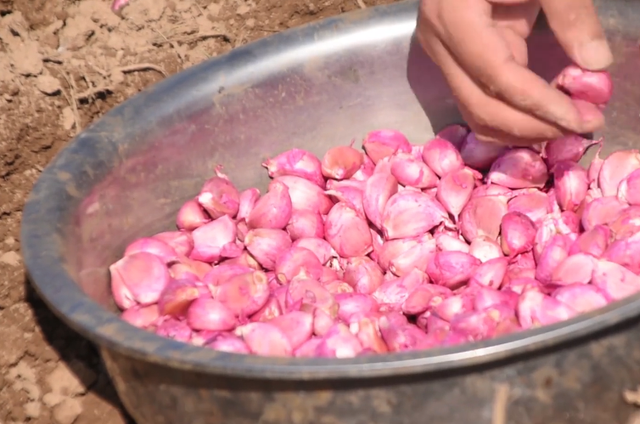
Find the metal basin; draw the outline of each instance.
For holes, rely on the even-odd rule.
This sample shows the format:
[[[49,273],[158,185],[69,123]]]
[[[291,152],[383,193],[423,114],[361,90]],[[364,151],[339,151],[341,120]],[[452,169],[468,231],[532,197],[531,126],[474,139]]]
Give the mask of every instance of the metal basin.
[[[218,162],[240,188],[267,185],[266,174],[258,165],[263,158],[296,146],[321,154],[329,147],[358,138],[375,128],[394,127],[405,131],[413,142],[425,141],[436,130],[459,119],[451,96],[438,71],[411,42],[417,4],[412,2],[364,10],[269,37],[173,76],[117,107],[77,137],[43,172],[24,211],[22,238],[26,266],[37,292],[66,323],[97,345],[126,408],[138,423],[327,424],[499,423],[493,415],[506,409],[509,424],[579,424],[626,423],[634,409],[622,400],[621,391],[640,383],[640,295],[567,322],[494,340],[445,349],[343,360],[277,359],[227,354],[166,340],[120,321],[110,298],[107,269],[131,239],[171,228],[179,205],[195,194]],[[607,152],[636,145],[640,127],[638,116],[640,55],[637,44],[640,1],[607,0],[597,2],[618,62],[612,68],[616,91],[607,113]],[[567,61],[543,23],[531,38],[531,63],[536,71],[550,79]]]

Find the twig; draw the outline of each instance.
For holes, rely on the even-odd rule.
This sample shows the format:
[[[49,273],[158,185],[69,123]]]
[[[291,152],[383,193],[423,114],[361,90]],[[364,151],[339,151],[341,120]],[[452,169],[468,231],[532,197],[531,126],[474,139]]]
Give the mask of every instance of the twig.
[[[178,47],[174,42],[170,40],[161,32],[157,29],[156,28],[152,28],[152,30],[159,34],[167,43],[169,43],[176,53],[180,62],[184,65],[185,61],[185,59],[178,48]]]
[[[83,92],[76,95],[76,99],[79,100],[85,100],[91,98],[100,93],[113,92],[113,88],[109,86],[98,86],[96,87],[90,88],[87,90]]]
[[[195,6],[198,10],[202,16],[205,16],[205,13],[204,12],[200,6],[195,0],[194,2],[193,2]]]
[[[63,70],[60,73],[66,81],[72,93],[68,96],[65,90],[61,90],[68,102],[71,107],[73,112],[76,130],[77,135],[80,131],[81,125],[81,121],[79,113],[77,106],[77,101],[75,95],[75,82],[73,82],[72,77],[68,76]]]
[[[168,75],[166,71],[160,67],[151,63],[138,63],[140,64],[135,64],[119,67],[112,70],[111,73],[117,72],[128,73],[151,70],[161,73],[163,76],[167,77]]]
[[[356,0],[357,5],[362,9],[366,9],[367,7],[367,6],[364,2],[364,0]]]
[[[496,388],[494,399],[492,420],[492,424],[507,424],[507,410],[509,394],[510,389],[508,384],[499,384]]]

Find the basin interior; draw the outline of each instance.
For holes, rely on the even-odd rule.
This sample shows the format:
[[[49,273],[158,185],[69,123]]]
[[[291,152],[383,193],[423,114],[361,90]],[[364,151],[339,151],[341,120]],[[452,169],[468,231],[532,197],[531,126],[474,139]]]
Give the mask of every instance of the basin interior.
[[[81,290],[103,308],[117,310],[110,297],[108,266],[118,259],[127,243],[138,237],[174,228],[174,218],[181,203],[194,196],[219,163],[239,189],[257,186],[264,191],[269,179],[261,163],[264,159],[296,146],[320,155],[330,147],[355,141],[358,146],[364,135],[372,129],[393,128],[403,131],[413,143],[424,142],[444,125],[461,121],[453,100],[438,70],[410,39],[415,25],[416,3],[410,2],[387,7],[374,8],[266,39],[204,63],[171,78],[118,107],[78,137],[44,173],[62,189],[55,204],[55,214],[51,216],[65,271],[80,285]],[[630,2],[614,1],[607,6],[599,2],[616,58],[612,71],[616,92],[607,113],[607,129],[600,135],[607,139],[603,155],[615,150],[637,146],[640,129],[639,111],[640,95],[637,73],[640,63],[636,31],[622,10],[639,9]],[[550,80],[568,61],[549,30],[541,25],[529,39],[531,67],[542,76]],[[48,183],[41,182],[42,192]]]

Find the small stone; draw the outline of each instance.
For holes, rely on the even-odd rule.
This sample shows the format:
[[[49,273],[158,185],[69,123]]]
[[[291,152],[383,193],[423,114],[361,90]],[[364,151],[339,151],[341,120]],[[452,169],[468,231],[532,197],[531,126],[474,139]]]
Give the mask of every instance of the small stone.
[[[245,23],[248,28],[252,28],[254,27],[256,22],[254,18],[249,18],[251,19],[247,19]]]
[[[18,328],[12,325],[0,325],[0,339],[2,342],[2,348],[0,348],[0,369],[6,366],[10,366],[18,362],[23,357],[26,349],[23,336]]]
[[[250,7],[248,5],[242,4],[244,5],[241,5],[237,8],[236,13],[239,15],[243,15],[249,12],[250,11]]]
[[[13,246],[15,243],[15,239],[13,237],[9,236],[3,242],[9,246]]]
[[[82,406],[81,402],[77,399],[73,398],[66,398],[60,403],[55,406],[52,412],[53,419],[54,423],[59,424],[73,424],[78,417],[82,411]]]
[[[36,88],[43,93],[47,95],[53,95],[61,93],[61,85],[59,80],[52,76],[45,74],[41,74],[36,79]]]
[[[60,394],[59,394],[51,392],[46,394],[45,394],[42,399],[43,402],[47,407],[52,408],[62,402],[66,397]]]
[[[75,119],[74,114],[71,108],[70,107],[66,107],[62,110],[61,117],[61,121],[62,125],[65,130],[69,130],[73,127],[75,123]]]
[[[72,397],[86,393],[87,387],[94,383],[97,377],[96,373],[88,368],[80,362],[76,361],[72,361],[68,367],[64,362],[60,362],[54,370],[46,379],[50,387],[52,392]]]
[[[40,402],[36,401],[31,401],[33,402],[29,402],[24,405],[24,410],[25,414],[28,418],[35,419],[39,418],[41,411],[42,404]]]
[[[9,251],[0,255],[0,263],[2,263],[11,266],[19,266],[21,261],[20,255],[14,251]]]

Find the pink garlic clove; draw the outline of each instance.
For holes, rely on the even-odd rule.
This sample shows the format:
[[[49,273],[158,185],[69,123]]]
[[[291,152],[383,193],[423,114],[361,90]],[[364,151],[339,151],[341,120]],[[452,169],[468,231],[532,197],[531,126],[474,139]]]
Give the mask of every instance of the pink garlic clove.
[[[560,220],[562,226],[568,230],[568,234],[572,234],[577,236],[581,229],[581,220],[577,213],[572,211],[569,210],[561,212],[559,222]]]
[[[241,192],[239,195],[239,209],[236,218],[238,221],[247,219],[251,213],[261,196],[260,191],[256,188],[251,188]]]
[[[387,204],[390,198],[398,192],[398,182],[391,173],[378,172],[373,175],[366,183],[363,195],[363,206],[366,216],[373,224],[377,229],[382,229],[383,215]]]
[[[609,223],[609,227],[616,240],[634,236],[640,232],[640,206],[630,206],[623,209],[614,220]]]
[[[510,314],[516,308],[519,298],[518,294],[510,290],[506,290],[502,291],[488,287],[480,287],[475,290],[473,302],[475,311],[482,311],[489,310],[493,315],[497,314],[503,319],[505,312],[502,310],[505,309]]]
[[[591,71],[582,69],[574,65],[570,65],[563,70],[555,79],[555,84],[570,95],[574,99],[584,100],[595,105],[603,106],[607,104],[612,96],[613,84],[610,74],[606,71]]]
[[[546,144],[543,157],[545,157],[547,165],[550,170],[553,170],[556,164],[563,161],[567,161],[575,163],[579,162],[588,148],[593,145],[599,143],[596,141],[584,138],[576,134],[569,134],[569,135],[556,139],[550,141]]]
[[[459,170],[464,167],[464,162],[459,152],[452,143],[444,139],[436,137],[434,139],[427,141],[423,149],[423,160],[440,178],[451,172]]]
[[[463,313],[468,312],[473,310],[473,298],[470,296],[466,296],[459,294],[455,294],[448,297],[438,304],[433,306],[432,310],[437,316],[446,321],[449,322],[456,316]]]
[[[205,182],[197,198],[198,202],[208,213],[214,220],[222,217],[226,215],[233,218],[237,213],[239,209],[239,192],[229,180],[227,176],[221,173],[218,167],[215,176]]]
[[[174,279],[169,282],[158,300],[158,306],[160,314],[172,316],[179,318],[183,318],[192,302],[201,296],[201,290],[197,285],[195,281],[188,279]]]
[[[588,177],[590,185],[590,188],[598,188],[597,186],[600,172],[603,164],[604,164],[604,160],[600,156],[601,151],[603,146],[602,139],[598,143],[599,145],[595,155],[588,169]]]
[[[356,336],[360,342],[364,350],[370,349],[373,353],[377,353],[379,354],[388,352],[388,348],[381,335],[376,321],[368,318],[362,318],[357,322],[352,324],[351,330]]]
[[[244,219],[237,221],[236,226],[236,236],[239,241],[243,243],[245,239],[246,235],[250,230],[248,225]]]
[[[449,297],[453,294],[451,290],[445,287],[432,284],[423,284],[418,286],[412,291],[410,293],[402,305],[402,312],[408,315],[418,315],[439,304]]]
[[[288,285],[286,295],[286,308],[288,311],[295,310],[294,308],[298,306],[302,307],[306,305],[314,308],[318,308],[323,310],[333,317],[337,315],[338,306],[334,297],[330,292],[317,281],[310,279],[295,279]]]
[[[408,153],[400,153],[391,158],[391,173],[401,185],[424,189],[436,187],[438,183],[438,177],[423,161],[421,157],[417,158],[412,154]]]
[[[269,191],[257,201],[247,219],[248,229],[262,228],[283,229],[292,217],[292,203],[288,187],[283,183],[276,180],[269,185]]]
[[[305,248],[292,246],[280,254],[277,258],[275,264],[275,270],[278,281],[282,284],[287,283],[298,277],[302,277],[311,278],[317,280],[321,278],[323,274],[323,269],[322,265],[315,254],[311,251]]]
[[[537,232],[536,227],[529,217],[519,212],[509,212],[503,216],[501,223],[501,245],[505,254],[513,257],[522,253],[530,251],[533,247]]]
[[[327,334],[328,332],[338,321],[327,312],[321,309],[314,309],[313,312],[313,334],[317,336],[321,337]]]
[[[391,157],[386,157],[382,159],[376,164],[376,165],[374,169],[374,175],[377,174],[381,173],[386,174],[391,174],[391,168],[392,166]]]
[[[636,170],[640,168],[640,152],[637,150],[625,150],[612,153],[603,163],[598,176],[598,185],[604,196],[616,196],[621,182],[629,175]]]
[[[621,265],[604,259],[596,261],[591,282],[592,285],[600,289],[609,301],[614,301],[621,300],[634,294],[640,292],[640,277]]]
[[[183,256],[187,256],[191,253],[194,244],[192,236],[190,232],[182,231],[170,231],[156,234],[152,238],[162,241],[170,246],[178,255]]]
[[[353,287],[357,293],[370,294],[374,292],[383,282],[383,273],[377,263],[365,256],[361,257],[347,258],[344,270],[343,280]]]
[[[338,256],[336,252],[327,241],[321,238],[310,237],[306,238],[297,239],[293,244],[294,247],[302,247],[307,249],[313,252],[318,258],[322,264],[326,264],[330,259]]]
[[[279,302],[276,297],[271,295],[263,307],[250,317],[251,322],[267,322],[278,316],[282,315],[283,312]]]
[[[236,334],[242,337],[252,353],[262,356],[275,357],[288,357],[292,356],[293,350],[290,340],[282,330],[276,326],[270,323],[254,322],[238,327],[235,331]]]
[[[379,321],[380,331],[383,339],[387,345],[390,352],[399,352],[425,349],[433,346],[433,342],[429,338],[426,333],[416,326],[412,324],[394,325],[386,316],[382,316]]]
[[[388,269],[393,273],[401,277],[406,275],[415,269],[425,272],[429,263],[437,251],[436,240],[429,237],[424,236],[418,239],[418,243],[406,251],[400,254],[390,261]]]
[[[552,296],[558,300],[566,304],[573,309],[581,313],[587,313],[602,308],[608,304],[607,298],[602,293],[599,289],[592,285],[578,284],[573,284],[558,288],[558,289],[553,292]]]
[[[220,265],[224,264],[244,266],[256,270],[260,270],[263,268],[250,253],[245,250],[238,257],[234,258],[228,259],[220,263]]]
[[[345,324],[339,323],[333,326],[322,338],[322,340],[318,345],[315,353],[317,357],[338,358],[351,358],[357,356],[362,350],[362,346],[356,336],[351,333],[348,327]]]
[[[591,281],[596,259],[589,255],[582,253],[577,253],[579,254],[572,255],[563,260],[553,271],[551,281],[554,284],[559,286],[573,284],[587,284]]]
[[[453,171],[442,177],[438,184],[436,198],[453,217],[456,222],[460,213],[471,197],[472,192],[475,187],[476,180],[474,172],[467,168]]]
[[[325,238],[340,256],[346,258],[367,255],[372,249],[372,237],[366,219],[358,214],[355,210],[345,203],[339,202],[330,210],[325,222]]]
[[[640,168],[631,173],[625,178],[621,181],[618,188],[617,195],[621,202],[636,206],[640,204]]]
[[[192,231],[201,226],[211,221],[211,217],[209,215],[200,204],[196,197],[184,203],[178,212],[176,222],[178,229],[188,231]]]
[[[178,255],[175,250],[166,243],[158,239],[152,238],[140,238],[128,245],[124,252],[123,256],[127,256],[141,252],[145,252],[153,254],[162,259],[165,263],[169,265],[179,260]]]
[[[510,265],[518,266],[518,267],[534,269],[536,266],[536,262],[532,251],[528,251],[515,256],[516,257],[510,257]]]
[[[464,125],[457,124],[453,124],[447,126],[441,130],[436,134],[436,137],[442,139],[449,141],[456,149],[460,149],[463,143],[466,139],[470,131],[468,127]]]
[[[635,274],[640,274],[640,253],[637,251],[640,247],[640,233],[636,233],[636,234],[628,238],[616,240],[610,245],[602,255],[602,259],[604,259],[618,264],[623,266]]]
[[[185,342],[190,342],[192,335],[192,331],[185,321],[181,321],[173,318],[161,318],[162,322],[158,325],[155,331],[157,335],[168,338],[178,341]]]
[[[540,155],[533,151],[525,148],[518,148],[509,150],[493,163],[487,177],[487,183],[492,183],[501,185],[512,189],[529,188],[542,188],[546,184],[548,177],[547,167]]]
[[[338,318],[347,323],[352,323],[352,316],[362,314],[368,315],[370,313],[379,311],[379,306],[376,300],[370,295],[358,293],[348,293],[346,294],[335,295],[335,298],[339,306],[338,313]]]
[[[538,281],[548,284],[552,282],[554,273],[560,264],[564,262],[569,255],[569,247],[567,238],[562,235],[555,235],[546,243],[537,262],[535,277]]]
[[[277,182],[284,183],[288,188],[293,210],[308,210],[317,211],[323,215],[327,214],[333,205],[332,201],[324,192],[324,190],[312,182],[301,177],[286,175],[277,178],[270,183],[269,190]]]
[[[288,338],[293,349],[297,349],[299,347],[305,342],[310,339],[313,333],[313,316],[311,313],[299,311],[293,311],[272,319],[269,323],[279,328]]]
[[[412,143],[411,148],[411,153],[412,157],[420,161],[422,161],[422,157],[424,146],[425,145],[413,145]],[[397,153],[396,156],[400,154],[401,153]]]
[[[491,196],[504,197],[505,201],[506,202],[513,197],[513,192],[509,188],[505,187],[495,184],[486,184],[476,187],[472,192],[471,199],[478,197]]]
[[[508,203],[508,212],[519,212],[525,214],[536,224],[540,223],[551,211],[547,194],[537,190],[530,193],[525,194],[512,198]]]
[[[508,268],[500,290],[511,291],[520,294],[526,291],[538,291],[542,292],[542,284],[535,279],[535,269],[530,269],[510,266]]]
[[[237,232],[237,227],[231,218],[227,214],[213,221],[198,228],[192,232],[194,243],[194,248],[190,255],[190,259],[213,263],[217,262],[223,257],[223,247],[235,244]]]
[[[195,330],[226,331],[234,329],[238,323],[236,317],[233,312],[222,303],[216,300],[209,298],[201,298],[194,300],[189,307],[187,313],[187,322],[190,327]]]
[[[202,282],[208,286],[218,286],[224,284],[237,275],[245,274],[254,270],[247,266],[223,263],[214,267],[202,278]]]
[[[586,205],[583,211],[581,221],[583,228],[587,231],[598,225],[606,225],[611,223],[618,218],[627,206],[614,196],[607,196],[599,198],[593,200]]]
[[[371,160],[369,156],[365,154],[363,157],[363,163],[360,168],[351,178],[352,180],[359,181],[365,181],[372,176],[375,170],[375,163]]]
[[[325,285],[336,280],[340,280],[343,276],[343,272],[341,271],[339,272],[334,269],[327,266],[323,266],[322,272],[322,276],[318,280],[321,284]]]
[[[419,286],[429,282],[428,276],[424,273],[415,269],[405,276],[385,282],[372,294],[373,298],[381,305],[385,305],[388,310],[401,310],[402,305],[413,290]]]
[[[363,148],[369,158],[376,164],[384,158],[391,156],[397,152],[411,153],[411,145],[405,136],[400,131],[385,129],[373,131],[367,134],[363,142]]]
[[[457,288],[467,282],[481,263],[478,259],[467,253],[453,251],[437,252],[433,259],[429,264],[427,268],[427,273],[432,281],[436,284],[444,286],[453,289]]]
[[[572,245],[569,252],[571,254],[584,253],[589,254],[599,259],[606,251],[612,236],[611,230],[606,225],[596,225],[591,229],[581,234],[578,238]]]
[[[340,280],[334,280],[322,285],[330,292],[330,293],[334,295],[346,293],[354,293],[355,291],[352,286],[345,282]]]
[[[247,249],[256,260],[267,270],[274,270],[277,258],[285,251],[291,247],[292,243],[290,237],[285,231],[277,229],[255,229],[248,232],[245,238],[245,245]]]
[[[117,305],[123,309],[127,309],[133,306],[137,303],[144,305],[152,304],[157,302],[166,286],[168,285],[171,277],[167,268],[163,261],[157,256],[147,252],[140,252],[124,257],[110,266],[109,269],[111,276],[111,290]]]
[[[491,259],[477,266],[474,271],[469,280],[469,285],[479,285],[488,287],[498,289],[502,283],[506,274],[509,263],[508,257],[499,257],[497,258]]]
[[[435,236],[435,240],[438,251],[458,251],[462,252],[469,253],[470,247],[466,242],[462,240],[458,237],[445,233],[437,233]]]
[[[363,154],[357,150],[350,146],[339,146],[330,149],[326,152],[322,160],[322,172],[325,177],[337,180],[349,179],[357,172],[364,163]]]
[[[460,154],[466,166],[482,171],[489,169],[494,161],[498,159],[508,148],[505,146],[497,143],[478,140],[474,132],[470,132],[460,147]]]
[[[398,239],[385,241],[380,249],[379,255],[377,261],[383,271],[388,271],[391,261],[403,254],[419,243],[418,239],[414,238],[409,238],[407,239]]]
[[[244,354],[250,354],[251,352],[249,348],[245,342],[239,337],[233,334],[227,333],[219,333],[204,346],[215,350],[229,353]]]
[[[156,324],[160,316],[158,305],[151,305],[145,306],[135,305],[124,311],[120,316],[121,319],[138,328],[145,329]]]
[[[519,298],[517,310],[518,318],[521,326],[525,329],[547,325],[567,320],[577,315],[578,312],[562,302],[554,298],[536,291],[526,291]]]
[[[322,339],[318,337],[315,337],[308,340],[304,343],[299,348],[294,351],[294,357],[301,358],[310,358],[315,357],[315,353],[320,343],[322,343]]]
[[[211,286],[210,288],[213,298],[217,300],[230,309],[232,313],[241,318],[248,317],[258,311],[265,305],[269,298],[269,286],[268,279],[265,273],[261,271],[254,271],[232,277],[225,283],[219,286]]]
[[[583,167],[576,163],[568,161],[562,161],[555,164],[554,175],[554,185],[557,203],[563,211],[576,211],[586,196],[589,184],[588,179],[587,172]]]
[[[472,241],[478,237],[486,237],[491,240],[497,240],[500,230],[500,226],[503,216],[508,213],[507,198],[501,195],[495,196],[486,195],[473,198],[468,202],[462,211],[458,222],[461,233],[467,241]]]
[[[366,216],[364,208],[364,190],[359,188],[352,187],[346,186],[338,187],[332,190],[328,190],[324,193],[328,195],[336,202],[344,202],[354,209],[362,216]],[[322,235],[318,236],[322,238]]]
[[[483,263],[488,261],[492,259],[500,258],[504,256],[501,246],[495,241],[485,236],[480,236],[473,239],[469,247],[469,251],[468,253],[477,258]]]
[[[386,240],[404,238],[417,237],[422,235],[444,221],[448,219],[447,212],[438,201],[433,199],[421,192],[407,191],[402,191],[392,196],[387,203],[383,213],[382,229]]]
[[[201,280],[206,274],[212,270],[212,266],[204,262],[189,259],[185,257],[180,257],[180,263],[173,264],[169,269],[170,275],[175,279],[184,279]]]
[[[302,178],[311,182],[321,188],[325,188],[325,181],[322,172],[322,166],[320,161],[316,156],[309,152],[301,149],[291,149],[263,162],[262,166],[266,168],[270,177],[274,179],[283,176],[293,176]]]
[[[498,322],[492,318],[489,312],[485,311],[473,311],[460,314],[453,318],[451,322],[451,331],[463,335],[471,341],[476,341],[494,337],[496,332]]]

